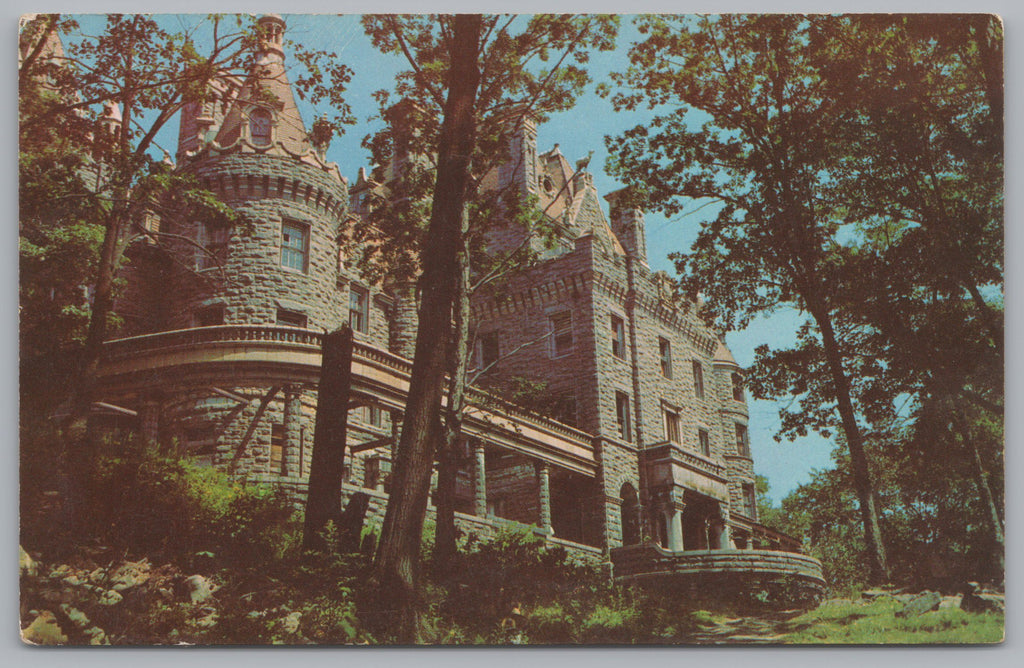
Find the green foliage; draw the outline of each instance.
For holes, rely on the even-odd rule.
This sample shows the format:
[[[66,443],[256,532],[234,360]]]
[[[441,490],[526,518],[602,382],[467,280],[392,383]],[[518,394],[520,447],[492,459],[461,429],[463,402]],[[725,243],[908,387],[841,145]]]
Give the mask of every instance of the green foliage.
[[[905,545],[925,538],[911,520],[915,514],[940,517],[946,481],[974,468],[975,491],[987,509],[964,505],[960,523],[968,526],[982,516],[996,542],[1001,542],[1000,509],[1001,450],[988,442],[973,452],[969,426],[950,456],[923,453],[925,441],[950,443],[950,422],[974,420],[960,414],[966,402],[999,418],[1002,404],[1002,305],[997,295],[1002,283],[1002,34],[997,17],[731,15],[699,17],[643,17],[636,20],[643,38],[630,49],[630,68],[613,77],[620,89],[606,89],[618,110],[652,109],[656,118],[607,141],[612,154],[610,166],[655,209],[678,215],[696,202],[708,211],[692,250],[674,255],[685,292],[706,298],[704,315],[724,330],[746,326],[754,316],[785,306],[807,315],[792,350],[759,349],[748,380],[756,398],[792,398],[781,414],[780,438],[842,432],[851,456],[838,462],[853,472],[860,506],[870,509],[875,492],[863,442],[872,438],[906,450],[895,458],[904,477],[883,494],[882,520],[869,511],[864,518],[875,578],[882,574],[879,523],[888,525],[886,537]],[[894,432],[893,424],[909,416],[920,436]],[[895,558],[913,562],[909,552]]]
[[[788,644],[969,644],[1002,642],[1004,638],[1004,616],[996,613],[968,613],[958,608],[941,609],[913,617],[901,618],[894,615],[903,605],[893,598],[883,597],[877,601],[867,604],[844,601],[827,602],[815,610],[793,619],[787,626],[796,629],[782,640]]]
[[[928,441],[926,446],[937,450],[927,457],[915,453],[915,429],[891,430],[869,438],[866,444],[878,482],[877,494],[882,513],[882,528],[889,551],[893,582],[913,587],[931,587],[952,593],[967,581],[1002,582],[1001,546],[995,543],[991,531],[988,510],[968,469],[949,467],[950,450],[958,446],[947,433],[945,440]],[[830,592],[841,595],[861,590],[869,577],[863,559],[864,546],[856,497],[843,450],[836,449],[836,468],[814,472],[810,482],[802,485],[782,500],[781,508],[769,510],[763,521],[791,535],[804,537],[804,550],[822,562]],[[1001,491],[1001,478],[992,477],[992,484]],[[1001,430],[989,436],[1001,444]]]
[[[486,542],[472,539],[459,554],[450,580],[430,585],[425,595],[430,610],[424,616],[425,642],[491,644],[534,644],[684,642],[691,638],[697,623],[684,603],[675,598],[614,586],[602,570],[572,562],[562,548],[547,543],[535,535],[529,527],[505,529]]]
[[[487,231],[503,225],[518,225],[544,239],[554,233],[555,220],[537,214],[536,200],[496,178],[497,166],[510,161],[509,144],[514,133],[522,129],[527,114],[543,121],[550,113],[568,110],[589,80],[586,68],[591,52],[613,49],[619,17],[587,15],[540,15],[528,17],[488,15],[483,17],[483,39],[479,49],[480,83],[475,102],[476,133],[471,160],[472,187],[467,196],[468,238],[472,267],[478,276],[492,278],[530,258],[530,247],[519,248],[502,257],[480,252],[487,243]],[[376,49],[408,59],[409,68],[398,74],[393,91],[381,90],[374,94],[387,126],[363,140],[378,166],[370,176],[376,187],[371,190],[370,214],[352,230],[351,251],[362,251],[360,266],[375,280],[386,274],[404,281],[416,276],[432,199],[444,100],[449,69],[453,17],[449,15],[364,15],[363,25]],[[512,168],[522,174],[522,164],[513,164]]]
[[[181,563],[204,563],[211,554],[214,563],[243,565],[256,564],[279,558],[296,543],[298,528],[290,502],[277,490],[259,486],[246,486],[211,468],[197,468],[185,460],[150,450],[139,452],[133,449],[121,457],[102,457],[97,468],[97,479],[92,482],[95,504],[89,512],[91,537],[102,544],[137,555],[150,554]]]

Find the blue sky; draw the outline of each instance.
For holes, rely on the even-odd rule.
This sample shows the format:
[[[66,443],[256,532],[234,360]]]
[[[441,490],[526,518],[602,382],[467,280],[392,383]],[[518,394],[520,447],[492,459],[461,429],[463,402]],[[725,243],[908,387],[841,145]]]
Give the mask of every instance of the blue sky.
[[[360,167],[369,166],[370,155],[360,144],[365,136],[380,126],[372,93],[382,88],[391,88],[395,74],[406,66],[405,59],[385,55],[374,49],[363,32],[358,15],[283,14],[287,22],[286,39],[333,52],[354,71],[345,96],[359,122],[333,141],[327,155],[353,183]],[[589,66],[593,82],[573,110],[557,114],[538,128],[538,149],[542,152],[557,144],[570,163],[595,151],[589,167],[599,193],[605,194],[623,186],[603,171],[607,153],[603,137],[617,135],[649,118],[647,111],[614,112],[609,101],[596,95],[593,86],[608,79],[608,72],[626,68],[628,44],[639,36],[627,17],[623,17],[616,51],[593,54]],[[771,485],[771,497],[777,501],[801,483],[809,480],[811,470],[831,467],[832,442],[815,435],[780,444],[773,439],[780,424],[776,402],[750,400],[750,436],[756,471],[767,477]],[[654,269],[676,274],[667,256],[671,252],[688,250],[695,238],[702,218],[713,214],[713,207],[702,208],[696,201],[681,214],[669,219],[653,212],[646,215],[649,264]],[[802,317],[791,311],[759,319],[745,330],[727,334],[727,343],[740,365],[747,366],[754,361],[754,348],[765,342],[774,348],[790,346]],[[173,155],[177,140],[177,122],[172,122],[158,138],[158,143]],[[297,100],[307,126],[326,109]],[[103,27],[102,16],[82,17],[83,32],[95,34]],[[166,16],[169,29],[195,22],[196,15],[183,17]]]
[[[285,16],[288,23],[286,37],[305,43],[336,49],[340,58],[355,71],[346,97],[361,122],[373,115],[376,108],[370,95],[375,90],[389,86],[394,75],[404,64],[404,60],[383,56],[372,47],[360,28],[357,16]],[[606,154],[604,135],[616,135],[646,119],[644,112],[617,113],[612,110],[610,102],[595,95],[593,83],[573,110],[555,115],[538,129],[538,151],[546,151],[556,143],[571,163],[593,150],[594,155],[589,167],[599,192],[605,194],[623,186],[604,172]],[[781,443],[773,440],[780,424],[776,402],[750,400],[751,443],[757,472],[767,477],[771,485],[771,496],[777,501],[802,482],[808,481],[811,469],[830,468],[833,443],[816,435]],[[702,215],[707,215],[709,210],[697,211],[699,204],[695,203],[685,213],[671,219],[649,212],[646,217],[649,261],[653,269],[665,270],[674,275],[674,265],[666,258],[670,252],[688,249],[696,237]],[[745,330],[728,334],[727,343],[740,364],[746,366],[753,362],[755,347],[763,343],[776,347],[789,346],[802,319],[795,312],[784,312],[768,318],[760,318]],[[368,165],[369,155],[359,144],[371,127],[362,122],[332,143],[327,157],[340,165],[342,173],[354,180],[358,167]],[[625,67],[628,44],[639,35],[624,16],[616,51],[593,54],[589,68],[595,84],[606,80],[609,72]],[[314,116],[304,109],[306,123]]]

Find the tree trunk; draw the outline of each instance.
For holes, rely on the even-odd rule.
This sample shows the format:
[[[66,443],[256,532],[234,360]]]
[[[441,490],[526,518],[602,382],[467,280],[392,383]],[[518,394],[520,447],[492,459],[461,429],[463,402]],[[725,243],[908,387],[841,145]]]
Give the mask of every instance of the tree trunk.
[[[308,549],[324,550],[329,547],[323,538],[322,531],[330,520],[340,527],[341,513],[341,488],[346,441],[348,407],[350,390],[353,337],[351,328],[346,324],[334,332],[323,335],[322,360],[306,507],[305,511],[303,545]]]
[[[852,404],[850,384],[842,365],[842,358],[830,317],[820,306],[811,310],[822,336],[823,345],[851,458],[852,471],[859,504],[869,562],[871,583],[878,584],[888,582],[890,575],[878,517],[875,490],[861,435]]]
[[[454,517],[455,493],[459,459],[459,445],[461,441],[466,382],[469,359],[469,317],[470,313],[469,278],[469,252],[465,237],[468,226],[468,214],[464,209],[462,226],[464,239],[459,259],[461,267],[453,314],[453,337],[450,350],[448,404],[445,414],[444,432],[438,453],[439,470],[436,506],[436,522],[433,564],[435,574],[441,579],[449,573],[456,550],[456,533]]]
[[[65,530],[72,532],[79,528],[92,502],[90,485],[95,467],[97,448],[90,424],[90,416],[104,343],[108,335],[108,321],[113,305],[113,288],[122,230],[121,217],[114,213],[107,223],[98,264],[88,330],[77,372],[72,381],[68,416],[62,425],[65,469],[63,478],[66,485],[63,514]]]
[[[393,633],[398,643],[413,643],[419,641],[417,587],[421,537],[435,447],[441,437],[440,415],[451,336],[451,317],[460,277],[459,255],[463,249],[462,216],[470,181],[469,165],[476,140],[475,104],[480,75],[477,59],[482,25],[481,15],[458,15],[453,18],[454,30],[444,115],[438,149],[437,174],[430,220],[422,255],[421,306],[415,353],[401,438],[393,467],[393,482],[376,557],[373,580],[376,585],[371,619]]]
[[[953,418],[961,437],[965,451],[971,463],[974,482],[985,505],[991,526],[993,537],[999,549],[998,560],[1000,569],[1005,571],[1005,538],[1002,520],[999,513],[999,507],[995,501],[988,478],[975,442],[971,435],[971,431],[966,416],[958,411],[953,411]]]

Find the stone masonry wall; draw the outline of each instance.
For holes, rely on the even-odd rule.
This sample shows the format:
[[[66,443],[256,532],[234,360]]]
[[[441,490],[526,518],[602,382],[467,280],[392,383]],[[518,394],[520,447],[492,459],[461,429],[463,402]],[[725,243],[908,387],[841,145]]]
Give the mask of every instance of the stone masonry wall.
[[[730,505],[734,512],[745,514],[742,487],[744,483],[751,484],[755,482],[752,456],[741,454],[736,443],[735,424],[741,424],[748,427],[748,453],[750,435],[748,410],[745,401],[736,401],[733,396],[732,373],[741,371],[737,365],[719,363],[715,365],[714,381],[720,414],[719,427],[723,441],[727,444],[725,457],[728,467]]]

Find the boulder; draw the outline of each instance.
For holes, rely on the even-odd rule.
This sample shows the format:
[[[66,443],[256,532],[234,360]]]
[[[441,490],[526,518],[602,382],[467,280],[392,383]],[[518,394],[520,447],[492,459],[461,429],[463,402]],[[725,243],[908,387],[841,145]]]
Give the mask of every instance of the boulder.
[[[210,628],[216,625],[219,617],[216,611],[211,611],[192,622],[197,628]]]
[[[212,597],[215,587],[208,579],[201,575],[193,575],[188,577],[184,581],[184,589],[192,603],[202,603]]]
[[[905,604],[903,608],[895,613],[897,617],[914,617],[937,609],[942,601],[942,596],[936,592],[927,591],[921,593]]]
[[[89,627],[91,624],[87,615],[80,610],[66,603],[62,603],[60,606],[61,611],[63,612],[76,628],[83,629]]]
[[[291,613],[279,620],[282,631],[287,634],[294,634],[298,632],[301,623],[302,613],[297,611]]]
[[[118,604],[123,600],[123,596],[119,592],[112,590],[108,590],[99,598],[99,604],[109,606]]]
[[[981,613],[986,612],[1003,612],[1005,609],[1005,600],[1003,596],[998,594],[983,592],[977,583],[971,582],[967,586],[962,598],[960,606],[964,611],[969,612]]]
[[[38,565],[26,551],[19,545],[19,574],[23,576],[36,576],[38,571]]]
[[[962,595],[954,595],[950,596],[943,596],[942,601],[939,606],[939,609],[954,609],[961,608]]]
[[[83,631],[83,635],[89,639],[89,645],[109,645],[110,643],[104,631],[100,627],[93,626]]]
[[[53,613],[43,609],[28,627],[22,631],[22,638],[26,643],[42,645],[57,645],[67,643],[68,639],[60,627]]]
[[[869,601],[873,601],[883,597],[893,597],[893,591],[877,588],[873,589],[866,590],[861,593],[861,598]]]
[[[111,576],[111,585],[114,590],[121,591],[144,583],[149,580],[151,567],[148,559],[143,559],[138,562],[127,562],[119,567]]]

